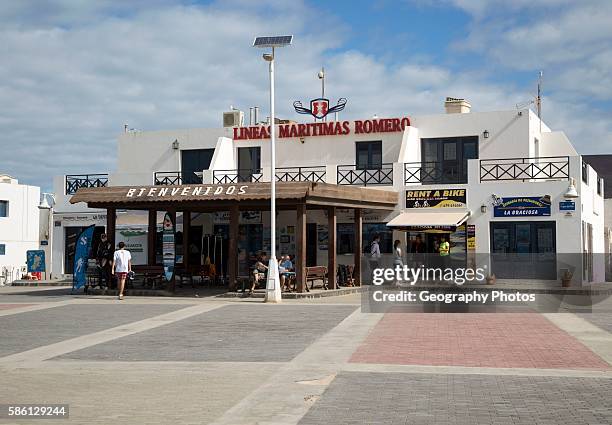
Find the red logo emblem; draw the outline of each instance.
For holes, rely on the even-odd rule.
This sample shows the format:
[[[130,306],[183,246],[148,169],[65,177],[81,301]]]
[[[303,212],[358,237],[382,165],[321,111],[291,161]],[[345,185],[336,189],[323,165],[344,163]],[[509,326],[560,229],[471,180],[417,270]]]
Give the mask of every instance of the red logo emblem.
[[[311,100],[311,107],[312,115],[316,118],[320,119],[324,117],[328,114],[329,110],[329,100],[324,98],[319,98],[317,99]]]

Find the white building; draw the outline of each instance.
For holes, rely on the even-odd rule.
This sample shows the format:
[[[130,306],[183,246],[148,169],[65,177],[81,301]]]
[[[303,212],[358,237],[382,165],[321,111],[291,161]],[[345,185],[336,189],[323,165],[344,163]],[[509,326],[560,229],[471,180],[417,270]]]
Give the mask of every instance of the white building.
[[[395,190],[398,196],[395,212],[388,214],[364,210],[364,239],[380,232],[384,251],[390,252],[392,240],[400,239],[408,251],[418,235],[432,252],[437,232],[447,230],[455,253],[504,253],[533,254],[534,262],[541,262],[544,254],[566,254],[584,262],[584,271],[573,277],[575,284],[604,281],[604,264],[593,253],[604,253],[603,181],[582,159],[563,132],[553,131],[529,109],[473,113],[465,100],[448,98],[445,104],[446,114],[409,117],[299,123],[284,121],[277,124],[277,181],[309,181]],[[70,196],[80,187],[123,186],[138,188],[149,186],[270,182],[269,129],[262,123],[239,128],[240,112],[224,113],[225,128],[130,132],[119,135],[117,170],[111,174],[66,176],[55,179],[55,189],[59,196],[55,214],[54,269],[69,273],[70,260],[66,252],[79,229],[94,223],[103,231],[106,211],[89,209],[83,204],[69,205]],[[308,246],[307,263],[326,265],[326,220],[323,211],[308,212]],[[228,217],[218,214],[192,214],[190,240],[200,256],[203,245],[196,239],[208,234],[224,234]],[[258,235],[267,234],[268,214],[254,213],[240,218],[250,244],[241,248],[251,253],[258,250],[269,250],[269,241]],[[563,261],[553,261],[537,273],[529,273],[529,267],[499,266],[498,278],[519,278],[558,279],[563,270]],[[339,262],[350,262],[352,247],[352,211],[338,211],[337,231]],[[295,240],[291,232],[296,217],[291,212],[280,212],[277,223],[277,245],[280,252],[293,253]],[[146,230],[146,215],[129,219],[121,213],[117,217],[117,227],[134,226]],[[572,181],[575,185],[576,197],[566,198]],[[137,243],[145,253],[146,236]]]
[[[40,199],[40,187],[19,184],[18,180],[7,175],[0,174],[0,276],[6,276],[7,283],[18,278],[26,266],[26,250],[38,250],[40,245],[39,238],[39,217],[40,213],[38,207]]]

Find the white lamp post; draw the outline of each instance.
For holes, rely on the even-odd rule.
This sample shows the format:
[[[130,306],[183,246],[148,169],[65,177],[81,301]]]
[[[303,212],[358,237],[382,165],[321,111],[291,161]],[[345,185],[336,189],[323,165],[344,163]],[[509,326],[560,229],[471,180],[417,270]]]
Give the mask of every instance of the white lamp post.
[[[54,194],[48,193],[42,193],[42,198],[40,203],[38,207],[41,210],[48,210],[48,229],[47,236],[48,246],[47,244],[49,255],[49,269],[48,271],[49,275],[49,279],[52,279],[52,269],[53,265],[52,261],[53,257],[53,208],[56,203],[56,199]],[[52,202],[49,205],[47,198],[50,198]]]
[[[272,37],[256,37],[252,46],[262,48],[272,48],[272,54],[266,53],[262,57],[269,63],[270,85],[270,110],[271,164],[271,204],[270,211],[271,223],[270,225],[271,251],[268,269],[268,276],[266,286],[266,291],[265,302],[280,302],[282,297],[278,269],[278,263],[276,257],[276,216],[275,197],[276,193],[275,188],[275,143],[276,137],[274,99],[274,60],[275,48],[287,46],[291,44],[293,36],[274,36]]]

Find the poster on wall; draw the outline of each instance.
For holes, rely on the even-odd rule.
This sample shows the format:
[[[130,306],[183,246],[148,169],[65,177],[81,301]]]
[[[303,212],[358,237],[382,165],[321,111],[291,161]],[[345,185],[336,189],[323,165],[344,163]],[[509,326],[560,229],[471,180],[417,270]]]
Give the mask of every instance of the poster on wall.
[[[163,257],[162,262],[164,270],[164,276],[169,283],[173,278],[176,259],[175,244],[175,231],[174,224],[170,215],[167,212],[164,217],[162,236],[162,249]]]
[[[118,229],[115,234],[115,242],[121,242],[122,240],[125,244],[132,257],[132,265],[147,265],[147,244],[148,246],[147,229],[140,227],[130,226],[124,228]]]
[[[551,216],[551,200],[550,195],[545,195],[540,197],[503,197],[494,208],[494,217],[537,216]]]
[[[406,208],[466,208],[466,189],[460,189],[446,188],[448,189],[426,190],[406,190]]]
[[[362,209],[362,223],[375,223],[384,222],[389,212],[385,211]],[[354,209],[344,209],[338,208],[336,211],[337,223],[354,223]],[[324,213],[326,219],[329,216],[326,210]]]
[[[261,213],[260,211],[241,211],[239,217],[239,224],[259,224],[262,222]],[[229,211],[223,211],[219,212],[213,212],[213,224],[229,224],[230,220],[230,215]]]
[[[475,227],[475,225],[468,225],[467,228],[467,250],[470,251],[475,251],[476,249]]]
[[[36,273],[45,272],[45,250],[26,250],[27,262],[27,271],[30,273]]]
[[[319,250],[328,250],[328,241],[329,237],[328,232],[328,226],[326,225],[317,225],[317,241]]]

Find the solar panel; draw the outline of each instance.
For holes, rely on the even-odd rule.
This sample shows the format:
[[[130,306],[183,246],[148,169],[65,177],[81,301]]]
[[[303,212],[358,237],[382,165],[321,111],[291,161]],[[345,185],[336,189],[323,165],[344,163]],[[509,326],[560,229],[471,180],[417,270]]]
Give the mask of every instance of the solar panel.
[[[256,37],[253,44],[254,47],[280,47],[290,45],[292,42],[293,35],[289,35],[287,36],[278,36],[260,37]]]

